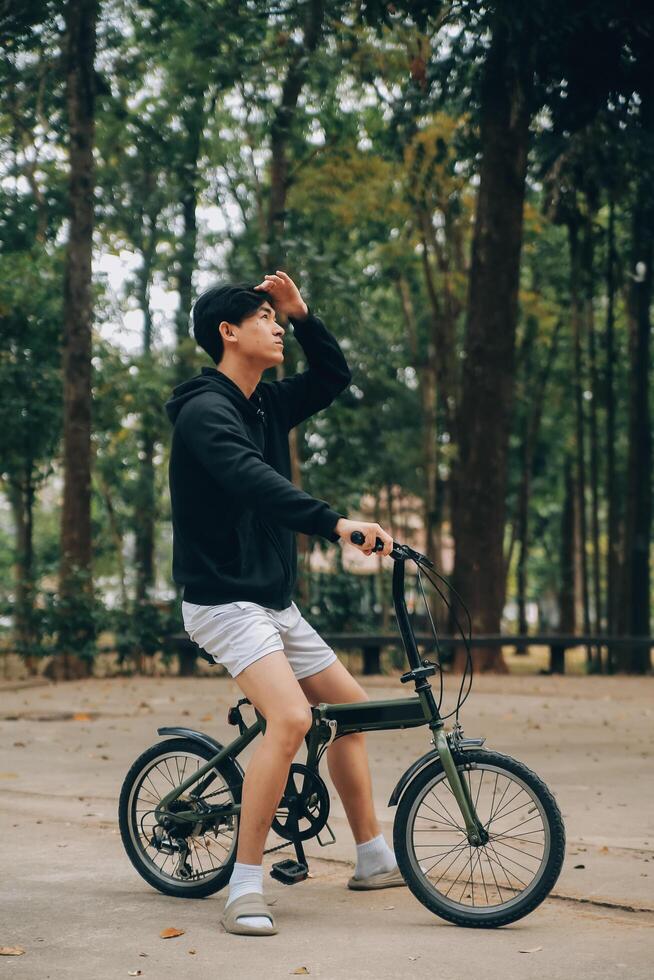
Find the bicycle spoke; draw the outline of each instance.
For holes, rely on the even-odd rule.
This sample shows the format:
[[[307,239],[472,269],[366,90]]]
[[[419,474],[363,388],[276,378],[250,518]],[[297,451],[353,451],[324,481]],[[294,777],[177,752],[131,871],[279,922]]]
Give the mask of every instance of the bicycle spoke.
[[[533,805],[533,801],[530,799],[528,799],[523,803],[502,814],[501,819],[505,819],[511,814],[516,812],[526,806]],[[498,813],[493,819],[498,819],[499,815]]]
[[[492,851],[499,866],[502,870],[506,877],[508,882],[510,883],[509,877],[507,872],[501,860],[501,856],[497,854],[497,852],[491,843],[489,842],[486,846]],[[524,887],[526,887],[526,884],[519,877],[515,872],[511,871],[511,873],[516,880]]]
[[[444,819],[438,812],[431,807],[423,800],[422,803],[429,809],[439,818],[442,823],[448,824],[456,829],[456,830],[463,831],[463,828],[459,825],[452,819],[448,820]]]
[[[521,848],[518,848],[511,844],[508,844],[506,841],[496,842],[501,844],[503,847],[507,847],[511,849],[516,851],[526,857],[529,857],[539,861],[541,860],[541,855],[536,855],[529,852]],[[491,836],[491,840],[495,840],[495,836]]]
[[[534,885],[547,854],[548,841],[541,811],[529,787],[504,771],[473,763],[469,768],[459,771],[483,826],[489,830],[488,843],[476,847],[468,841],[466,829],[454,820],[450,798],[456,799],[444,773],[427,786],[413,812],[412,850],[427,886],[450,904],[477,911],[501,907]]]
[[[517,792],[502,806],[498,806],[495,812],[492,814],[491,819],[497,819],[502,812],[518,797],[524,792],[522,788],[518,788]]]
[[[450,854],[457,850],[461,851],[467,846],[467,842],[463,842],[453,847],[449,851],[442,855],[438,856],[438,860],[428,869],[424,873],[428,873]],[[431,856],[421,857],[421,863],[431,859],[431,857],[437,857],[437,855],[429,855]]]
[[[517,866],[531,875],[534,870],[522,864],[510,855],[506,855],[503,851],[499,851],[499,855],[507,861]],[[494,853],[498,854],[498,851],[494,845],[493,848]]]
[[[149,867],[159,876],[179,884],[191,883],[218,873],[229,858],[235,846],[237,830],[232,820],[232,829],[228,831],[223,827],[210,827],[210,821],[221,819],[198,809],[197,818],[208,822],[206,830],[201,830],[197,837],[187,837],[186,862],[192,878],[183,878],[177,870],[181,853],[177,848],[170,853],[167,849],[174,840],[175,829],[162,833],[161,842],[164,846],[161,850],[153,842],[153,834],[158,824],[154,810],[164,795],[179,786],[191,772],[197,772],[206,761],[194,754],[182,752],[156,758],[150,769],[144,772],[132,798],[131,809],[133,816],[135,841]],[[175,801],[183,808],[192,810],[205,804],[215,806],[210,800],[227,803],[235,800],[234,790],[227,784],[192,799]],[[224,782],[219,771],[214,769],[212,783],[217,779]],[[180,826],[178,833],[183,836],[184,827]]]
[[[539,818],[540,814],[536,814],[527,820],[515,825],[511,828],[504,831],[505,836],[509,834],[511,830],[516,829],[519,827],[523,826],[528,823],[535,819]]]

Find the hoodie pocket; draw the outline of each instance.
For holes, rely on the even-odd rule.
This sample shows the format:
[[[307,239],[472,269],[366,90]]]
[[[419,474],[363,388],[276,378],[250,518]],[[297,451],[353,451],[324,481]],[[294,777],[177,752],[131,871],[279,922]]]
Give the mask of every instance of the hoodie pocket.
[[[290,586],[291,573],[290,566],[279,541],[273,530],[267,524],[262,521],[258,521],[260,525],[272,542],[280,560],[286,585]]]

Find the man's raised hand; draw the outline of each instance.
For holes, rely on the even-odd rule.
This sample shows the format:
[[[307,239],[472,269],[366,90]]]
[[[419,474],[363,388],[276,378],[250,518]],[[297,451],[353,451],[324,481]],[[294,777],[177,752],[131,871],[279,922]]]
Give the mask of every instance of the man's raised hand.
[[[281,270],[276,270],[276,275],[266,274],[262,282],[254,287],[255,290],[263,290],[271,296],[277,313],[297,318],[302,318],[308,314],[308,308],[295,284],[289,276]]]

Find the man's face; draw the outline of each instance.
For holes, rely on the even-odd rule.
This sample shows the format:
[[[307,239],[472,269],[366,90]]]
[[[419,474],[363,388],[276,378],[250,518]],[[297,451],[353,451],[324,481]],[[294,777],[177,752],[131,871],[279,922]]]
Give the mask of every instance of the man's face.
[[[267,299],[256,311],[243,319],[239,327],[232,328],[233,335],[238,339],[238,343],[224,343],[225,351],[233,352],[237,357],[255,361],[262,370],[283,361],[283,346],[284,328],[276,322],[275,310]]]

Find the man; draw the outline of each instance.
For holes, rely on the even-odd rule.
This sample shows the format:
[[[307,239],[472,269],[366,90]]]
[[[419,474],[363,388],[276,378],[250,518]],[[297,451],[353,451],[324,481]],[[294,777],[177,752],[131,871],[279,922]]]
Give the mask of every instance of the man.
[[[291,484],[288,430],[330,404],[352,378],[337,341],[309,309],[291,278],[280,269],[258,284],[216,285],[202,293],[192,309],[194,337],[215,364],[176,388],[165,409],[174,425],[169,470],[173,527],[173,578],[184,587],[183,618],[188,635],[228,670],[244,694],[266,719],[266,730],[250,760],[244,781],[236,857],[222,923],[227,931],[251,936],[277,933],[273,916],[263,899],[263,855],[266,838],[286,784],[289,768],[311,725],[311,704],[368,701],[363,689],[304,618],[291,596],[297,573],[296,532],[318,534],[333,542],[359,529],[366,537],[359,549],[370,556],[377,536],[383,540],[382,556],[392,550],[392,537],[377,524],[350,520]],[[326,752],[330,774],[341,798],[357,845],[357,864],[348,886],[357,890],[403,884],[393,852],[382,836],[374,809],[364,733],[354,733],[335,740]],[[276,382],[261,382],[262,370],[283,361],[285,330],[275,317],[289,318],[309,364],[306,371]]]

